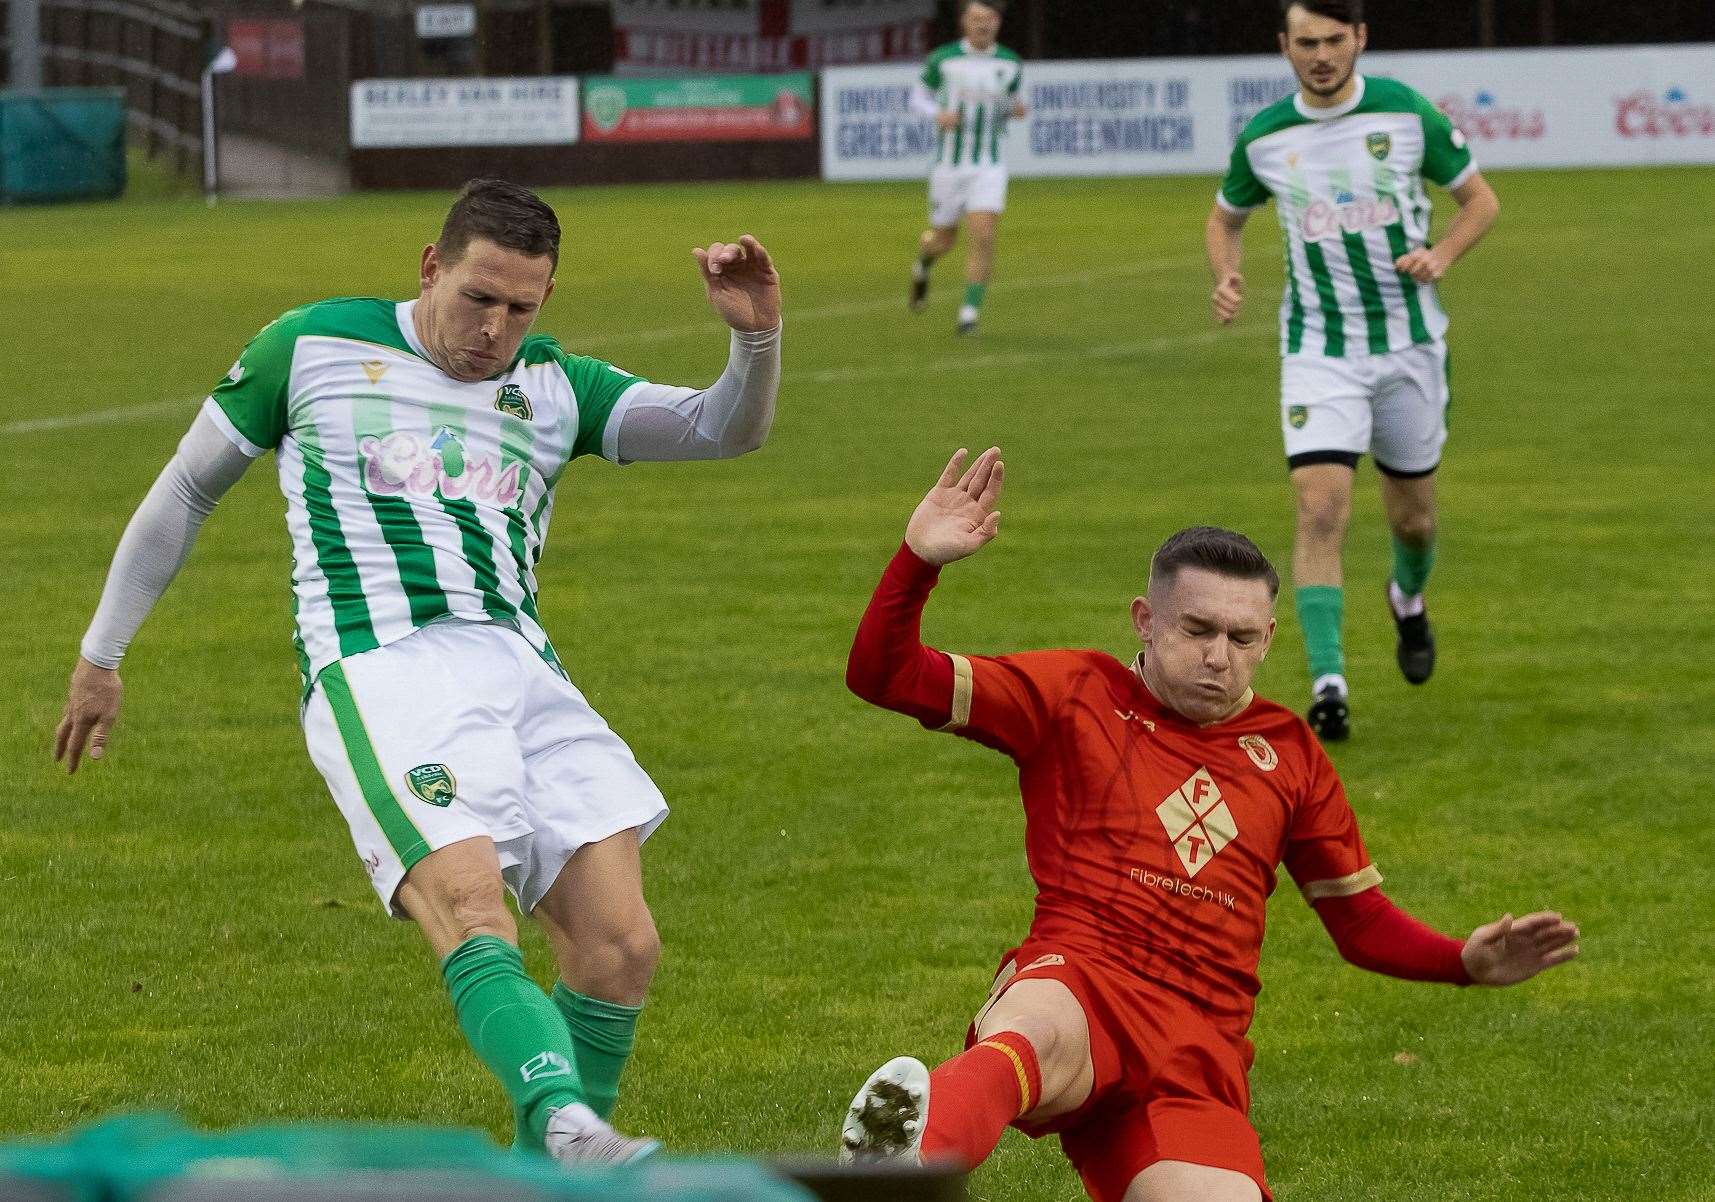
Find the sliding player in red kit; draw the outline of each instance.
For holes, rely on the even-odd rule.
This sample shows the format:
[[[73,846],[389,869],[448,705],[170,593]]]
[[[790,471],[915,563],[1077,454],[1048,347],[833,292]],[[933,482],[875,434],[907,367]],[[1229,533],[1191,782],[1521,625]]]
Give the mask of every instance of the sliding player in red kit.
[[[1501,917],[1459,942],[1420,924],[1383,895],[1334,768],[1302,719],[1249,689],[1274,633],[1275,569],[1246,537],[1204,526],[1173,534],[1152,557],[1147,595],[1132,601],[1132,620],[1144,648],[1130,665],[1095,650],[1038,651],[990,658],[947,654],[921,645],[920,614],[943,565],[973,554],[997,534],[1003,466],[994,447],[965,469],[962,449],[917,509],[860,625],[846,679],[859,697],[1009,754],[1019,765],[1029,866],[1039,892],[1026,941],[1005,957],[989,999],[970,1028],[966,1051],[933,1070],[902,1056],[876,1070],[843,1121],[844,1157],[980,1164],[1012,1124],[1034,1137],[1055,1132],[1095,1202],[1250,1202],[1269,1197],[1257,1135],[1248,1120],[1249,1040],[1267,898],[1283,863],[1350,963],[1409,980],[1511,985],[1576,956],[1578,929],[1555,912]]]

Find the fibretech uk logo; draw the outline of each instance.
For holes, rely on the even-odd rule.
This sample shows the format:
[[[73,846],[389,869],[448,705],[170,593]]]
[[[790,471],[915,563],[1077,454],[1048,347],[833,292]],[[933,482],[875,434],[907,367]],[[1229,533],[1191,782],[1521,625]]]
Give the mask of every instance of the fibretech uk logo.
[[[1377,160],[1386,160],[1391,150],[1392,143],[1390,134],[1385,132],[1372,132],[1367,134],[1365,142],[1367,151]]]
[[[494,406],[499,411],[529,422],[533,417],[533,407],[528,397],[518,385],[508,384],[499,387]]]
[[[1193,878],[1238,835],[1236,823],[1216,784],[1206,767],[1200,767],[1180,788],[1157,807],[1156,812],[1177,852],[1187,876]]]
[[[421,764],[405,773],[405,780],[412,794],[425,803],[443,808],[449,805],[456,795],[456,779],[444,763]]]
[[[543,1051],[521,1066],[520,1073],[523,1081],[527,1083],[538,1079],[571,1075],[571,1066],[564,1056],[551,1051]]]

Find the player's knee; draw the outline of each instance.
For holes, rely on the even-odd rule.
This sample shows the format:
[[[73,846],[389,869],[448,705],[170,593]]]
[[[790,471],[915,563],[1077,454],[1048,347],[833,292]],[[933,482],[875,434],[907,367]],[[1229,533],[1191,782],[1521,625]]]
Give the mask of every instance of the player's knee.
[[[1301,536],[1320,541],[1343,537],[1349,519],[1349,499],[1334,491],[1306,490],[1298,495],[1298,529]]]
[[[1425,509],[1410,512],[1396,516],[1392,524],[1394,534],[1403,542],[1416,546],[1426,546],[1433,540],[1435,533],[1435,518],[1431,511]]]
[[[608,926],[597,934],[596,946],[586,949],[582,958],[586,971],[595,979],[590,982],[608,996],[617,997],[643,994],[653,977],[661,952],[661,942],[651,916],[645,907],[622,921]]]

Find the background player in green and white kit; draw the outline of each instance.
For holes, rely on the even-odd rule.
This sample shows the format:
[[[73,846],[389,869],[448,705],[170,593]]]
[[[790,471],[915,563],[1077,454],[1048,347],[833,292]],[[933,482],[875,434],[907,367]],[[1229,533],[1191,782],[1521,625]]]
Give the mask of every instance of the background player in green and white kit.
[[[1387,595],[1398,633],[1397,658],[1407,680],[1421,684],[1433,671],[1435,650],[1423,597],[1435,551],[1435,473],[1446,437],[1449,395],[1446,317],[1437,300],[1435,281],[1485,234],[1500,209],[1456,127],[1422,95],[1396,81],[1356,74],[1356,61],[1367,40],[1360,0],[1284,0],[1280,44],[1301,83],[1300,91],[1261,111],[1242,131],[1206,227],[1206,247],[1216,283],[1212,298],[1216,319],[1229,324],[1242,303],[1241,232],[1248,215],[1274,197],[1284,235],[1288,281],[1281,307],[1281,421],[1298,508],[1292,574],[1313,680],[1309,723],[1325,741],[1348,737],[1349,704],[1341,637],[1343,610],[1342,546],[1349,519],[1355,465],[1365,451],[1374,455],[1393,541],[1393,567]],[[1449,189],[1460,209],[1441,243],[1429,244],[1430,206],[1424,179]]]
[[[293,550],[293,594],[306,740],[385,907],[418,923],[439,961],[463,1032],[513,1100],[519,1143],[569,1161],[626,1162],[654,1151],[654,1142],[618,1136],[607,1123],[660,946],[641,888],[639,845],[667,816],[663,798],[625,745],[569,681],[538,617],[535,576],[561,475],[576,456],[596,454],[613,462],[730,458],[761,446],[771,426],[779,375],[780,279],[755,238],[695,250],[709,301],[732,330],[728,368],[708,390],[656,386],[528,331],[553,289],[561,233],[553,210],[525,188],[488,179],[467,184],[421,262],[419,298],[403,302],[348,297],[304,306],[264,327],[210,397],[125,532],[73,675],[55,752],[74,772],[84,751],[99,760],[120,705],[119,659],[186,557],[202,521],[254,458],[274,450]],[[560,972],[551,997],[525,974],[505,891],[544,925]]]
[[[930,270],[934,262],[954,246],[961,218],[969,228],[970,242],[966,263],[967,284],[956,322],[959,334],[975,332],[992,270],[999,217],[1005,206],[1007,175],[1002,150],[1008,120],[1023,118],[1027,109],[1020,98],[1021,64],[1017,53],[997,43],[1005,0],[963,0],[960,11],[961,40],[943,45],[930,54],[912,100],[913,109],[934,119],[938,127],[937,152],[929,180],[930,221],[920,238],[918,260],[913,264],[909,306],[917,312],[926,306]]]

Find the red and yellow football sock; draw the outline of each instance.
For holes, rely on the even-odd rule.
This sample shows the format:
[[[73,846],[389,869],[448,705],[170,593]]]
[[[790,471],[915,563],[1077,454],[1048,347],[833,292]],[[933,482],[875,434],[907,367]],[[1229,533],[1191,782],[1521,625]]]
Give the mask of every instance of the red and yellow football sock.
[[[973,1168],[991,1155],[1009,1123],[1038,1106],[1041,1092],[1041,1074],[1034,1047],[1020,1034],[1008,1031],[992,1035],[934,1069],[930,1077],[929,1108],[921,1150],[924,1163],[947,1159]]]

